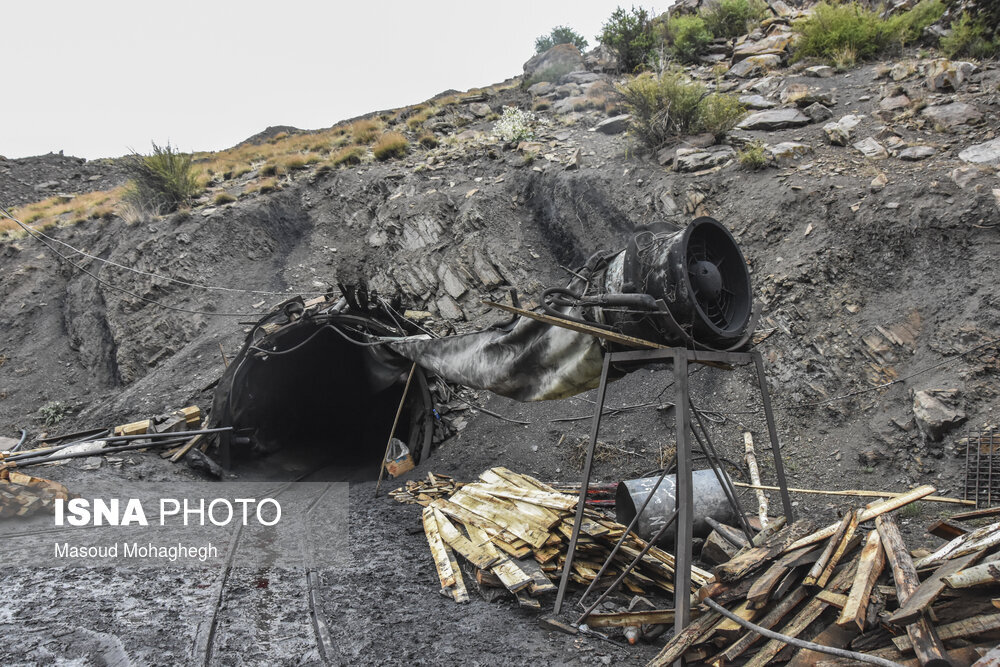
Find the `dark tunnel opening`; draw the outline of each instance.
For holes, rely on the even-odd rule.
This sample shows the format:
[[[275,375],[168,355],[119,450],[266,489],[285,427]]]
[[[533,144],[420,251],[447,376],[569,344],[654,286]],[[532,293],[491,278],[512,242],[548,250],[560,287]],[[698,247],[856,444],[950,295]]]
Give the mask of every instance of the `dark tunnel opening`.
[[[238,362],[242,366],[234,371],[227,403],[235,435],[228,460],[232,468],[265,466],[288,470],[333,470],[335,477],[357,481],[377,479],[381,461],[404,389],[411,362],[347,339],[330,324],[305,322],[285,328],[256,346],[275,353],[268,354],[252,349]],[[433,429],[431,399],[423,373],[417,368],[398,421],[395,437],[404,442],[417,462]]]

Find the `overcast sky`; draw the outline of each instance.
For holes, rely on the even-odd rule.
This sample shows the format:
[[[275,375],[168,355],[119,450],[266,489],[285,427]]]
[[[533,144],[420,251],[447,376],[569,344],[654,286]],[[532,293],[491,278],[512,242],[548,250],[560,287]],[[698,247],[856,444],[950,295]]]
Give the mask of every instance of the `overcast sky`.
[[[94,0],[50,1],[4,2],[1,81],[5,98],[0,107],[0,154],[9,158],[58,152],[89,158],[120,156],[132,149],[145,153],[153,140],[186,151],[226,149],[270,125],[290,125],[306,129],[329,127],[338,121],[372,111],[418,103],[446,89],[464,90],[495,83],[522,72],[521,64],[533,54],[535,38],[557,25],[567,24],[596,45],[595,35],[621,0],[578,0],[572,3],[514,0],[497,2],[421,1],[348,2],[172,0],[168,2]]]

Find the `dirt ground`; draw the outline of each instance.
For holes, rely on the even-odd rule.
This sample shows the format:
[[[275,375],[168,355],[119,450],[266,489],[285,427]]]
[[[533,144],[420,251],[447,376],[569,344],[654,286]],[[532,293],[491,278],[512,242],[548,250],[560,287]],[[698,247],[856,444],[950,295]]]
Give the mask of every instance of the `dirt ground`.
[[[99,274],[130,294],[100,286],[26,238],[0,241],[0,427],[4,435],[65,431],[127,422],[193,403],[208,408],[224,352],[233,355],[255,315],[287,296],[357,278],[438,315],[449,296],[462,314],[440,325],[468,331],[501,318],[480,304],[483,299],[503,300],[514,286],[527,302],[598,248],[619,248],[633,226],[663,219],[686,221],[696,213],[714,215],[732,230],[749,262],[756,296],[764,306],[759,332],[791,486],[894,490],[931,482],[942,494],[962,496],[964,479],[963,431],[997,424],[997,348],[1000,211],[991,191],[1000,186],[994,169],[967,171],[957,152],[996,136],[1000,112],[994,62],[952,98],[979,104],[984,121],[946,133],[910,118],[884,122],[871,114],[893,87],[870,65],[818,81],[788,70],[777,84],[806,83],[835,93],[834,119],[853,111],[863,116],[859,139],[890,125],[908,142],[933,144],[939,152],[924,162],[868,161],[850,147],[829,146],[819,125],[764,133],[742,133],[743,139],[808,142],[814,152],[792,165],[749,173],[735,164],[696,174],[666,170],[624,138],[592,132],[600,113],[542,114],[542,153],[534,159],[486,141],[470,140],[393,163],[290,176],[273,195],[246,195],[224,208],[201,203],[189,213],[129,225],[117,218],[51,231],[54,237],[101,257],[189,282],[273,291],[265,296],[203,290],[105,266]],[[109,568],[51,570],[4,562],[0,664],[192,664],[205,661],[204,622],[215,617],[211,664],[321,664],[302,570],[231,571],[216,615],[214,601],[223,573],[210,569],[145,573]],[[416,508],[373,496],[375,465],[366,470],[335,471],[328,478],[350,481],[350,561],[340,568],[319,568],[318,606],[336,652],[330,661],[343,664],[641,664],[657,653],[658,645],[629,646],[549,632],[511,600],[488,603],[473,592],[468,606],[441,597]],[[576,481],[592,408],[589,394],[546,404],[522,404],[482,393],[473,400],[502,415],[532,423],[524,427],[469,409],[465,428],[404,479],[435,471],[468,480],[496,464],[549,481]],[[672,377],[665,369],[639,370],[610,388],[608,406],[630,408],[604,419],[595,480],[620,481],[655,469],[673,444]],[[704,368],[691,375],[693,400],[710,418],[710,429],[725,458],[740,461],[743,430],[753,433],[764,478],[774,480],[758,393],[749,368],[726,372]],[[42,474],[82,491],[92,479],[202,479],[201,474],[149,454],[129,454],[119,466],[85,470],[75,461]],[[956,388],[967,422],[937,443],[924,437],[913,422],[912,391]],[[853,504],[836,497],[796,495],[795,514],[828,521]],[[944,509],[923,503],[901,519],[911,547],[938,543],[923,528]],[[234,471],[240,479],[293,478],[317,464],[310,459]],[[467,292],[452,297],[434,276],[442,264],[467,277]],[[480,284],[471,276],[477,253],[488,258],[503,280]],[[528,104],[526,93],[513,89],[492,94],[490,105]],[[475,119],[461,131],[488,133],[490,122]],[[895,343],[879,332],[901,328],[912,334]],[[869,186],[879,172],[888,176],[884,190]],[[579,149],[581,164],[567,171],[566,160]],[[157,309],[149,299],[183,310]]]

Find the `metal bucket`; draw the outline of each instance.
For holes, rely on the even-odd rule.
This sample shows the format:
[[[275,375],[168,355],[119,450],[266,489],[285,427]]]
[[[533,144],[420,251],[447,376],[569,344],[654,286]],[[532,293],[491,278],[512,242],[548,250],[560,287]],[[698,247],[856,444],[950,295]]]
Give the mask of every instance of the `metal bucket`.
[[[708,535],[712,530],[704,517],[710,517],[722,523],[732,523],[738,518],[713,470],[696,470],[692,474],[694,504],[693,511],[693,530],[695,536],[703,537]],[[650,540],[670,518],[676,506],[676,480],[674,475],[666,475],[636,524],[635,531],[642,539]],[[616,494],[616,521],[627,526],[632,520],[657,482],[658,476],[620,482]],[[661,539],[661,543],[673,543],[674,530],[669,529]]]

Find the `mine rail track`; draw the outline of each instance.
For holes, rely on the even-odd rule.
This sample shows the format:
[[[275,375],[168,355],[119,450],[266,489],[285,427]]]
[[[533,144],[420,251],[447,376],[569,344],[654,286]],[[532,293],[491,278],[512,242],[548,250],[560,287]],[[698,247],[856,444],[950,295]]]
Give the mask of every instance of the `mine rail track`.
[[[220,615],[238,547],[243,534],[243,524],[238,524],[229,542],[225,563],[216,584],[210,612],[200,623],[196,633],[193,649],[193,663],[211,666],[216,655],[216,644],[220,622]],[[321,587],[320,574],[316,570],[310,556],[309,537],[305,531],[301,536],[305,573],[303,578],[305,599],[313,635],[320,658],[324,664],[335,664],[336,651],[329,629],[323,617],[319,596]],[[299,482],[327,468],[320,468],[279,486],[269,497],[277,497]],[[331,481],[306,507],[303,515],[308,516],[334,486]]]

